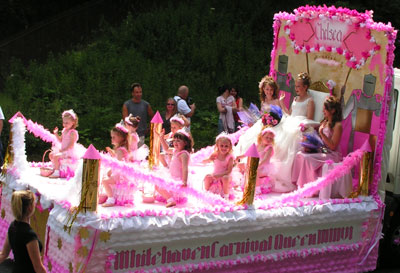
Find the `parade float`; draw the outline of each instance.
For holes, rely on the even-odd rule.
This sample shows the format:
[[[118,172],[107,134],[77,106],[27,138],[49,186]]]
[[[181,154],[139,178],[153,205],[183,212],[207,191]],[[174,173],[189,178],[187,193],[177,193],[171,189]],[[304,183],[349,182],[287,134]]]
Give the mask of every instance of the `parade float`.
[[[324,176],[300,189],[287,193],[274,193],[254,196],[254,168],[250,168],[244,180],[246,184],[244,192],[230,200],[202,190],[201,175],[207,173],[210,167],[199,162],[212,152],[213,147],[206,147],[191,156],[189,187],[183,188],[164,174],[157,157],[156,141],[151,139],[149,162],[125,163],[99,152],[91,145],[83,153],[74,173],[66,172],[65,178],[53,179],[41,176],[41,170],[49,164],[42,162],[28,162],[25,151],[25,135],[26,131],[46,142],[55,143],[54,135],[40,125],[18,113],[9,121],[12,125],[9,144],[2,176],[1,216],[0,221],[0,245],[4,242],[8,227],[13,218],[10,205],[12,190],[29,189],[38,195],[37,209],[30,222],[44,244],[44,263],[49,272],[184,272],[203,271],[226,272],[364,272],[376,269],[384,206],[378,191],[382,173],[386,168],[391,130],[387,128],[392,116],[391,105],[393,74],[394,44],[397,32],[391,25],[373,22],[371,10],[362,13],[344,8],[304,6],[291,13],[281,12],[274,16],[274,40],[269,74],[278,82],[281,92],[285,92],[285,103],[289,106],[294,96],[294,75],[307,70],[314,82],[310,88],[318,109],[327,95],[332,94],[342,99],[344,116],[341,146],[343,161],[337,164],[327,163]],[[114,189],[118,206],[107,208],[98,206],[99,179],[104,168],[120,170],[130,177],[129,183],[117,184]],[[184,193],[187,202],[168,209],[161,203],[146,203],[144,197],[155,185]],[[351,194],[343,198],[306,198],[344,181],[350,177],[353,185]],[[231,136],[232,142],[238,142],[246,127]],[[160,122],[155,117],[151,130],[160,131]],[[248,151],[249,167],[257,155]]]

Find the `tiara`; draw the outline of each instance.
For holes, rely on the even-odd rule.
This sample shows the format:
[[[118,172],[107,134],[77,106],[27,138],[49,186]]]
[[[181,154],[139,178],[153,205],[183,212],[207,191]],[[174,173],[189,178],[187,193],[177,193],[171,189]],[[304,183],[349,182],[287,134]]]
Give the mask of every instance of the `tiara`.
[[[69,115],[75,120],[77,119],[77,115],[76,114],[73,110],[74,109],[71,109],[67,110],[62,113],[62,116],[64,119],[65,115]]]
[[[117,123],[115,126],[115,128],[116,128],[121,131],[125,133],[128,133],[128,129],[124,127],[121,123]]]
[[[185,123],[183,119],[175,116],[171,118],[170,121],[171,123],[171,121],[175,121],[181,124],[182,125],[186,124]]]
[[[267,133],[272,133],[275,137],[275,132],[270,128],[266,128],[262,130],[261,134],[262,136]]]

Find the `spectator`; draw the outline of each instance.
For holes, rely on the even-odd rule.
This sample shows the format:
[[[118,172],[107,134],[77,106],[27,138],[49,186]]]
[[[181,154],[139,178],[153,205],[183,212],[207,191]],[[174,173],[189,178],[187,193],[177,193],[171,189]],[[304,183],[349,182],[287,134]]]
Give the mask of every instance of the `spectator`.
[[[230,95],[230,88],[227,86],[223,86],[219,88],[218,87],[219,97],[216,98],[217,108],[220,114],[219,116],[218,129],[218,134],[224,131],[227,133],[233,133],[234,131],[235,124],[233,114],[235,110],[236,112],[236,106],[235,99],[234,97]]]
[[[196,108],[195,103],[188,105],[187,98],[188,100],[189,89],[188,87],[183,85],[178,88],[178,92],[177,96],[174,97],[174,99],[177,103],[177,112],[185,116],[188,120],[190,123],[190,118],[192,117],[194,113]],[[188,131],[190,131],[190,126],[188,126]]]
[[[4,114],[3,114],[1,106],[0,107],[0,170],[3,164],[3,147],[1,139],[1,135],[3,127]]]
[[[240,126],[239,119],[237,112],[239,112],[243,110],[243,100],[239,95],[239,89],[236,87],[231,87],[230,91],[230,95],[234,97],[235,99],[236,106],[236,110],[234,110],[235,129],[235,131],[237,131],[239,126]]]
[[[23,190],[25,191],[17,191],[13,192],[11,200],[11,207],[15,220],[10,223],[7,235],[4,241],[3,249],[0,253],[0,264],[9,256],[11,249],[13,253],[15,262],[14,267],[12,272],[39,272],[43,273],[47,272],[43,264],[40,254],[42,249],[42,245],[37,235],[31,227],[30,224],[30,219],[35,210],[36,199],[33,192]]]
[[[176,102],[173,98],[168,98],[166,104],[166,112],[161,115],[163,120],[163,124],[162,126],[165,131],[166,136],[169,132],[170,134],[171,128],[170,119],[177,113],[177,109]]]
[[[122,111],[122,116],[124,120],[130,113],[134,116],[140,116],[140,122],[137,130],[140,140],[138,144],[139,148],[144,142],[145,135],[149,133],[149,129],[148,125],[150,121],[154,114],[153,110],[148,102],[142,99],[142,86],[138,83],[133,83],[131,86],[132,95],[132,99],[128,100],[123,104]]]

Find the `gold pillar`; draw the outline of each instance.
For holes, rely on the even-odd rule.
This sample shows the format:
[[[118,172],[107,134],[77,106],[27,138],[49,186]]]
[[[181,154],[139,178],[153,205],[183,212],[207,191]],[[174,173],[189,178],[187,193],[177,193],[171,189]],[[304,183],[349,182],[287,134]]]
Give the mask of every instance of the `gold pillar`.
[[[101,160],[95,159],[83,159],[82,183],[81,200],[81,209],[85,211],[97,211],[97,206],[99,178],[99,161]]]
[[[369,185],[371,181],[372,173],[372,152],[365,152],[361,161],[360,172],[359,185],[360,189],[359,190],[361,195],[368,196],[369,194]]]
[[[247,167],[246,178],[246,184],[242,200],[237,203],[240,205],[246,204],[248,205],[252,205],[254,200],[255,190],[256,185],[257,171],[259,162],[259,158],[255,157],[248,157]]]

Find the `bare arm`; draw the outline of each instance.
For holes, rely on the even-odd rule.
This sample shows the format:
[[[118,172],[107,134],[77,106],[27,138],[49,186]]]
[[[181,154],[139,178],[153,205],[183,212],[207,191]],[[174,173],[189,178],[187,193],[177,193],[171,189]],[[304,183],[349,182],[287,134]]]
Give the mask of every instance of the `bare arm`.
[[[243,99],[241,98],[239,98],[239,101],[237,109],[238,111],[242,111],[243,109]]]
[[[307,105],[307,118],[311,120],[315,119],[314,118],[315,106],[314,100],[312,99],[310,99]]]
[[[336,149],[340,142],[342,133],[342,126],[341,122],[337,122],[334,127],[333,129],[333,133],[331,138],[329,138],[323,133],[322,129],[323,129],[321,125],[319,130],[321,138],[327,147],[331,150],[336,150]]]
[[[46,270],[42,262],[39,249],[39,245],[37,240],[33,240],[26,245],[29,256],[32,262],[33,267],[36,273],[46,273]]]
[[[285,114],[286,113],[287,115],[291,115],[292,110],[290,106],[290,109],[288,109],[284,103],[285,94],[283,92],[279,99],[279,105]]]
[[[188,167],[189,157],[187,153],[183,153],[180,155],[180,159],[182,164],[182,177],[183,185],[186,186],[187,186],[188,172]]]
[[[123,104],[122,111],[122,118],[125,119],[129,114],[128,115],[128,110],[125,104]]]
[[[191,110],[188,114],[184,115],[187,117],[192,117],[195,111],[196,107],[194,103],[193,104],[189,106]]]
[[[150,117],[150,119],[154,116],[154,112],[151,107],[150,104],[149,104],[147,108],[147,112],[149,117]]]
[[[9,243],[8,236],[7,236],[3,246],[3,250],[0,253],[0,265],[7,257],[8,259],[9,254],[11,250],[10,244]]]

